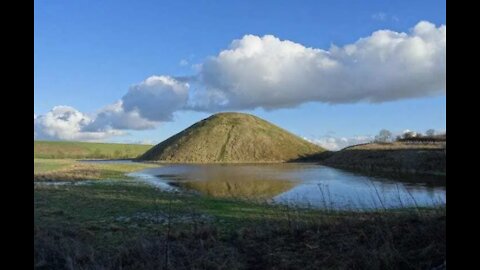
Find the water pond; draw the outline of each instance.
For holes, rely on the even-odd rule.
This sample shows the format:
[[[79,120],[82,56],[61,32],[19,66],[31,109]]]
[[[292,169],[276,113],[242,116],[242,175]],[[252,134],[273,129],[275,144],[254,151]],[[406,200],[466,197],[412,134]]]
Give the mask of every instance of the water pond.
[[[150,168],[128,174],[141,181],[147,182],[161,189],[169,191],[182,190],[194,191],[207,196],[222,197],[231,197],[244,199],[259,200],[275,203],[324,208],[357,210],[361,209],[406,207],[439,205],[446,203],[446,192],[444,179],[424,179],[425,176],[414,176],[414,180],[410,178],[367,176],[316,164],[287,163],[283,164],[250,165],[246,164],[225,165],[221,164],[198,165],[186,164],[160,165],[155,168]]]

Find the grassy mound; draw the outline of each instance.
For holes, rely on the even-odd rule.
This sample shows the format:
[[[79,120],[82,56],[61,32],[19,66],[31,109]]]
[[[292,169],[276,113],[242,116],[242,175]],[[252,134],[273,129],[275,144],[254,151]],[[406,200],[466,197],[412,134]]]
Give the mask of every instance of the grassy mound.
[[[139,159],[152,161],[175,162],[210,163],[285,162],[315,153],[324,151],[324,149],[292,134],[272,124],[253,115],[238,113],[218,113],[195,124],[157,145],[142,155]]]

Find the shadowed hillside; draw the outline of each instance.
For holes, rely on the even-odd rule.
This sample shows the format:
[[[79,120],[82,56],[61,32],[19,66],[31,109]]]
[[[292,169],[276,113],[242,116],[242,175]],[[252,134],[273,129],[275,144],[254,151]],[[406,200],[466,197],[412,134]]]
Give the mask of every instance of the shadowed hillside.
[[[173,162],[212,163],[269,162],[282,162],[287,161],[315,153],[324,151],[324,149],[300,138],[272,124],[253,115],[238,113],[218,113],[195,124],[155,146],[138,159],[143,160]]]
[[[371,143],[352,146],[348,147],[336,152],[325,152],[309,156],[297,161],[317,161],[325,165],[357,171],[368,172],[414,173],[417,174],[425,174],[446,175],[446,141],[437,143],[421,143],[417,142],[413,143],[404,142],[384,143]]]

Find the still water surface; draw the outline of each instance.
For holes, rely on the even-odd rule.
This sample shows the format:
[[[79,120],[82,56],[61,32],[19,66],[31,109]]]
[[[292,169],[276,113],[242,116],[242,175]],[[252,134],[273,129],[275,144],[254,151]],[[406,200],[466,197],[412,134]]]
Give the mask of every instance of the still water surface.
[[[413,184],[411,179],[397,179],[361,175],[325,166],[313,164],[290,164],[246,165],[187,165],[183,164],[161,165],[157,168],[150,168],[129,174],[137,179],[152,184],[161,189],[170,191],[179,190],[192,190],[208,196],[221,197],[231,197],[260,200],[275,203],[337,209],[356,209],[389,208],[446,204],[445,186],[428,184],[421,176],[416,177]]]

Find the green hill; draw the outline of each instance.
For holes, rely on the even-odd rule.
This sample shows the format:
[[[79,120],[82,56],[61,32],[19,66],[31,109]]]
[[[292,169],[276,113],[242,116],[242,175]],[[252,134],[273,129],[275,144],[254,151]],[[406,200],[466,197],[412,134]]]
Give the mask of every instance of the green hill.
[[[340,151],[325,153],[317,156],[317,160],[326,165],[336,167],[367,172],[382,172],[405,173],[446,175],[446,141],[441,141],[436,143],[411,143],[405,142],[383,143],[371,143],[352,146],[345,148]]]
[[[322,148],[306,141],[264,120],[252,115],[240,113],[218,113],[198,122],[186,129],[162,142],[149,150],[138,159],[143,160],[168,162],[205,163],[233,163],[266,162],[283,162],[292,160],[315,153],[326,151]]]
[[[152,147],[152,145],[128,144],[106,143],[71,142],[63,141],[34,141],[34,158],[54,158],[58,159],[69,158],[77,159],[88,158],[108,159],[131,158],[136,158]]]

